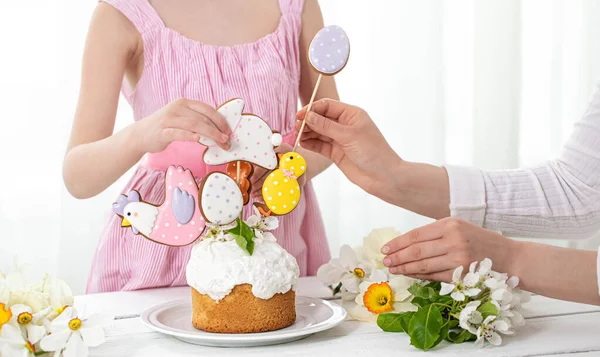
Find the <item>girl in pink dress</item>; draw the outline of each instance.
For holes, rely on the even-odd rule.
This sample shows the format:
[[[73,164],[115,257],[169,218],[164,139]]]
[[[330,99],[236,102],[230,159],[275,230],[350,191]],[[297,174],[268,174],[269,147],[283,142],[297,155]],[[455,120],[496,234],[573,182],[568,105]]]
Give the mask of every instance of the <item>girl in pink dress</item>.
[[[163,202],[165,172],[170,165],[179,165],[191,170],[198,184],[207,173],[224,168],[207,166],[202,161],[203,148],[197,141],[201,135],[210,137],[224,148],[228,148],[231,133],[224,120],[214,108],[232,98],[243,98],[246,104],[245,111],[260,116],[284,136],[283,151],[291,150],[295,138],[294,125],[299,98],[304,103],[309,101],[317,76],[306,61],[306,50],[314,34],[324,26],[317,0],[221,0],[216,2],[191,0],[102,0],[97,7],[90,27],[84,55],[81,92],[63,170],[66,187],[77,198],[91,197],[103,191],[135,164],[140,162],[132,179],[122,191],[138,190],[144,201],[157,205]],[[87,293],[186,285],[185,267],[192,247],[173,247],[157,244],[121,226],[121,218],[115,215],[108,220],[95,255],[87,286]],[[307,179],[299,206],[291,213],[280,218],[280,227],[274,233],[283,247],[296,257],[303,275],[313,275],[321,264],[329,260],[329,250],[316,198],[310,179],[328,167],[330,162],[321,156],[299,149],[308,162]],[[133,109],[135,122],[121,131],[113,133],[120,89]],[[317,97],[338,97],[332,78],[323,78]],[[251,202],[246,208],[246,215],[250,213]]]

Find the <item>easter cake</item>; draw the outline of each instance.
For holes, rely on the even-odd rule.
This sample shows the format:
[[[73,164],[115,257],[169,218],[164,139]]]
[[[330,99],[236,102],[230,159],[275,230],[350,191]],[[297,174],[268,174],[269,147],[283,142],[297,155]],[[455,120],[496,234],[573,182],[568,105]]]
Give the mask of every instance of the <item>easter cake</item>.
[[[190,259],[186,271],[188,284],[192,292],[192,323],[195,328],[209,332],[224,333],[252,333],[276,330],[286,327],[294,323],[296,319],[295,302],[295,287],[299,274],[299,268],[295,258],[277,244],[272,234],[266,230],[277,228],[277,217],[265,217],[258,214],[248,219],[247,226],[255,232],[252,255],[242,250],[232,234],[226,230],[232,227],[213,226],[207,231],[202,240],[193,247]]]

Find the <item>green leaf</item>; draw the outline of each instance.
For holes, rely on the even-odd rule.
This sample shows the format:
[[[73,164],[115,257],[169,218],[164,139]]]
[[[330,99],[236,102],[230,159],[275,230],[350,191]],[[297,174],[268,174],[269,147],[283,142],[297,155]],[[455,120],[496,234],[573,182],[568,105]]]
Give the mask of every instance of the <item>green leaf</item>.
[[[436,303],[443,304],[448,304],[453,302],[453,300],[451,296],[447,295],[443,296],[439,296],[439,297],[436,301]]]
[[[422,286],[417,283],[413,283],[409,289],[408,290],[410,293],[416,297],[426,299],[432,302],[436,301],[438,299],[439,295],[434,289],[434,288],[427,286]]]
[[[388,332],[406,332],[408,328],[409,322],[413,316],[415,312],[407,312],[403,313],[384,313],[379,315],[377,319],[377,324],[383,331]]]
[[[469,332],[470,331],[459,329],[450,329],[448,333],[448,337],[447,340],[453,343],[458,344],[462,343],[471,339],[474,335]]]
[[[234,237],[236,242],[240,248],[247,252],[249,255],[253,255],[254,245],[254,240],[253,240],[255,236],[253,230],[244,222],[238,218],[236,221],[236,226],[227,232]]]
[[[412,304],[418,307],[424,307],[430,304],[431,303],[427,300],[419,297],[414,297],[411,301]]]
[[[489,301],[480,305],[477,309],[482,315],[483,320],[489,316],[497,316],[498,314],[498,310],[496,306],[490,301]]]
[[[342,283],[340,282],[333,290],[333,295],[335,295],[339,293],[342,287]]]
[[[417,348],[423,350],[427,350],[434,346],[440,334],[442,328],[443,320],[440,311],[433,303],[418,310],[411,319],[408,328],[408,333],[411,338],[411,344]]]

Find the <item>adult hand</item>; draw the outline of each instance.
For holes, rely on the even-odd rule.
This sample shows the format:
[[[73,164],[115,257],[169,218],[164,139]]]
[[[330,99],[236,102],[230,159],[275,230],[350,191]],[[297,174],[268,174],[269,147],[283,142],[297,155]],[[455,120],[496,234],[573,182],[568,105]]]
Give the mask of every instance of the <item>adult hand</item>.
[[[448,282],[452,281],[453,270],[458,266],[462,266],[466,269],[472,262],[490,258],[494,264],[494,270],[501,272],[510,272],[510,262],[515,258],[519,243],[494,232],[456,218],[450,217],[416,229],[394,239],[382,247],[382,253],[386,255],[384,262],[392,274],[399,274],[419,279]]]
[[[161,152],[173,141],[189,141],[198,142],[201,136],[205,136],[215,141],[224,151],[230,148],[229,142],[231,130],[222,115],[214,108],[202,102],[181,98],[170,103],[146,118],[136,123],[135,134],[139,149],[143,152]]]
[[[311,112],[306,115],[306,107],[300,110],[297,115],[298,120],[306,120],[306,124],[301,140],[302,147],[320,154],[332,160],[351,181],[359,186],[369,193],[389,202],[394,202],[393,184],[394,180],[394,170],[402,161],[389,145],[377,127],[366,112],[360,108],[329,99],[316,101],[311,108]],[[300,130],[302,122],[296,122],[296,131]]]
[[[262,198],[262,186],[268,174],[272,172],[272,170],[267,170],[258,166],[256,166],[253,174],[251,178],[252,185],[252,189],[251,198]],[[275,152],[279,154],[284,154],[293,151],[293,147],[286,143],[282,143],[280,146],[275,149]],[[301,188],[306,184],[307,180],[307,175],[306,173],[297,180]]]

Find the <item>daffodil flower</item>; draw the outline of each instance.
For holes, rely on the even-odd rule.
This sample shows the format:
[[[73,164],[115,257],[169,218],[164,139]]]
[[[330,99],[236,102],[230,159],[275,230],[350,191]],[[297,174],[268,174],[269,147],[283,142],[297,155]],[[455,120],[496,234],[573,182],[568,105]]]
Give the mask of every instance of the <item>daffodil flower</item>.
[[[481,313],[477,309],[480,305],[482,301],[472,301],[467,304],[460,313],[459,318],[459,324],[461,328],[468,331],[473,334],[476,334],[478,326],[482,323],[483,317]]]
[[[474,272],[470,272],[461,280],[463,269],[461,265],[454,270],[453,275],[452,283],[448,284],[443,282],[441,284],[440,295],[445,295],[450,294],[453,299],[457,301],[464,301],[466,296],[473,297],[478,295],[482,290],[474,287],[479,283],[479,274]]]
[[[495,346],[499,346],[502,342],[502,339],[499,333],[508,335],[513,333],[510,329],[510,327],[506,321],[496,319],[496,316],[488,316],[479,327],[476,333],[477,339],[475,343],[475,346],[481,347],[486,341]]]
[[[35,346],[39,342],[46,332],[45,328],[42,326],[36,326],[37,328],[28,330],[26,338],[24,336],[19,328],[10,324],[6,324],[2,329],[0,336],[0,346],[2,346],[0,353],[3,357],[19,357],[34,356],[37,351]]]
[[[382,247],[391,240],[401,235],[402,234],[393,228],[381,228],[372,230],[363,240],[363,245],[361,252],[362,258],[367,261],[377,269],[388,269],[383,263],[384,256],[381,252]]]
[[[11,310],[12,316],[9,322],[9,324],[20,329],[22,334],[27,337],[32,336],[36,336],[41,333],[42,335],[46,333],[46,329],[43,325],[44,321],[52,309],[49,307],[39,312],[33,314],[32,308],[28,306],[20,304],[11,306]]]
[[[2,330],[2,326],[10,321],[12,317],[12,312],[8,304],[10,296],[10,291],[6,282],[4,279],[0,279],[0,331]]]
[[[397,312],[416,311],[417,307],[410,303],[411,295],[408,289],[415,280],[402,276],[396,276],[389,281],[375,282],[366,281],[360,284],[360,292],[355,301],[357,306],[350,310],[350,315],[356,320],[368,322],[376,322],[378,314],[386,312]]]
[[[99,315],[92,315],[89,319],[83,320],[78,317],[76,309],[72,307],[67,307],[51,324],[51,334],[43,338],[40,342],[40,347],[45,351],[62,351],[63,356],[68,357],[87,357],[89,352],[88,348],[97,346],[103,343],[105,339],[104,331],[102,324],[104,319]]]

